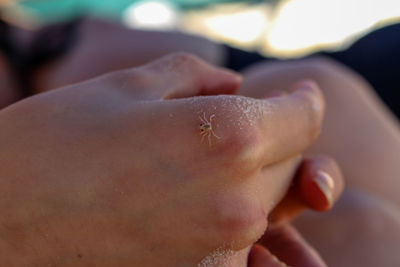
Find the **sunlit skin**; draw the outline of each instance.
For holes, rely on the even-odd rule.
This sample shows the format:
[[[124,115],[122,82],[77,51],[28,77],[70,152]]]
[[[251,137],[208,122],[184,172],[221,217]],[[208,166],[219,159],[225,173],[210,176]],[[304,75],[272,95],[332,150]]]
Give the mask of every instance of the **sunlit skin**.
[[[270,91],[282,89],[302,77],[313,78],[322,87],[327,103],[327,110],[321,135],[310,151],[310,153],[325,151],[336,158],[343,170],[348,188],[344,193],[343,198],[334,210],[324,216],[316,216],[309,214],[301,217],[297,224],[301,231],[322,254],[331,266],[391,266],[399,261],[396,246],[400,241],[400,201],[398,190],[400,183],[398,177],[400,170],[398,159],[400,152],[400,132],[398,123],[379,100],[365,81],[355,73],[343,66],[325,58],[314,58],[306,60],[282,62],[273,64],[263,63],[254,66],[245,71],[244,83],[239,93],[254,97],[262,97]],[[342,250],[331,249],[339,242],[337,233],[343,233],[343,237],[352,236],[351,243],[345,238],[340,242]],[[350,225],[358,225],[356,234]],[[352,126],[357,124],[357,130]],[[317,224],[321,227],[312,227]]]
[[[317,138],[324,111],[312,109],[316,102],[323,107],[323,100],[319,90],[314,84],[306,82],[297,85],[293,93],[287,96],[262,100],[264,104],[276,108],[243,131],[232,131],[232,127],[244,114],[235,104],[237,96],[213,96],[213,94],[230,94],[237,90],[241,79],[233,73],[212,67],[187,54],[178,54],[161,59],[141,68],[112,73],[96,79],[33,97],[10,106],[0,111],[1,175],[2,200],[0,208],[3,215],[1,221],[2,228],[1,257],[4,264],[17,266],[44,265],[73,266],[78,263],[106,266],[194,266],[217,248],[224,246],[234,251],[248,251],[267,228],[267,216],[286,193],[301,159],[300,154]],[[221,137],[211,147],[201,142],[196,132],[197,110],[215,110],[216,134]],[[297,138],[280,134],[280,127],[287,129]],[[189,95],[203,95],[200,99],[185,98]],[[241,265],[246,264],[247,254],[242,254]],[[186,97],[170,100],[169,95]]]
[[[324,250],[323,256],[333,265],[355,265],[361,259],[361,266],[392,266],[398,255],[395,245],[388,245],[385,250],[378,249],[381,243],[375,241],[380,240],[389,244],[396,244],[400,243],[399,214],[400,199],[398,192],[399,184],[398,173],[400,173],[398,158],[400,151],[400,140],[398,123],[386,110],[365,81],[351,71],[328,60],[316,58],[316,59],[281,62],[280,64],[267,62],[254,66],[244,73],[244,83],[238,94],[261,98],[275,90],[285,90],[296,81],[306,78],[314,79],[321,87],[327,99],[328,107],[323,130],[317,144],[313,146],[312,152],[332,154],[343,168],[348,184],[357,191],[346,191],[344,199],[337,211],[324,216],[304,216],[303,233],[314,238],[314,244]],[[225,64],[223,47],[210,41],[183,34],[178,40],[175,34],[167,35],[152,32],[128,31],[114,24],[114,40],[125,39],[127,35],[136,40],[122,42],[110,41],[97,28],[104,28],[104,22],[87,22],[84,35],[88,36],[79,46],[74,53],[43,70],[38,77],[38,88],[45,90],[66,84],[69,80],[78,82],[80,77],[92,77],[103,72],[136,65],[156,57],[168,50],[172,52],[178,50],[189,51],[214,64]],[[337,232],[345,232],[353,236],[352,228],[347,226],[359,222],[360,216],[356,216],[351,210],[359,212],[363,218],[363,227],[359,228],[360,234],[354,236],[353,240],[357,240],[357,246],[351,246],[351,242],[344,242],[349,257],[342,257],[342,250],[335,250],[335,236],[321,239],[317,237],[327,233],[330,226],[335,225]],[[98,57],[93,58],[88,51],[96,47],[108,63],[100,64]],[[382,226],[378,232],[369,231],[375,227],[372,218],[379,218]],[[162,40],[168,40],[168,47],[156,45]],[[343,213],[352,215],[346,217],[349,224],[343,224]],[[321,228],[309,227],[315,222],[321,223]],[[353,125],[362,125],[363,130],[355,130]],[[369,206],[370,201],[375,204],[373,210]],[[134,56],[130,57],[122,51],[127,51]],[[107,49],[111,44],[115,49]],[[377,251],[369,254],[365,251]],[[102,40],[100,43],[94,36]],[[357,149],[350,149],[356,145]]]
[[[392,252],[397,246],[386,246],[385,251],[374,248],[380,245],[376,240],[385,240],[390,244],[396,244],[400,238],[393,233],[399,233],[397,212],[399,200],[397,192],[398,184],[396,177],[399,172],[396,155],[400,153],[397,125],[382,109],[380,104],[369,92],[368,85],[349,71],[323,60],[315,60],[285,62],[281,64],[261,64],[246,73],[243,86],[239,93],[255,97],[263,97],[273,90],[286,90],[293,82],[306,78],[312,78],[320,84],[328,102],[328,111],[323,132],[313,151],[334,154],[344,168],[348,182],[355,189],[361,188],[365,192],[356,194],[352,191],[345,192],[345,197],[335,212],[322,216],[302,216],[301,227],[303,233],[312,238],[318,249],[323,249],[323,255],[334,265],[347,265],[352,259],[355,265],[359,259],[365,259],[365,266],[390,266],[397,254]],[[47,68],[41,69],[36,77],[37,88],[41,91],[79,81],[114,70],[141,64],[168,52],[180,50],[190,51],[215,64],[222,64],[221,47],[206,40],[183,35],[134,31],[129,31],[119,26],[92,20],[84,24],[83,37],[73,51]],[[326,230],[334,226],[337,232],[345,232],[344,236],[352,235],[359,245],[353,247],[347,242],[346,252],[352,253],[347,257],[342,257],[343,250],[333,250],[330,239],[326,237]],[[368,230],[375,225],[370,218],[378,218],[385,231],[375,232]],[[356,235],[346,226],[356,221],[360,226],[360,234]],[[353,127],[360,119],[365,127],[361,136]],[[368,148],[367,153],[358,153],[363,150],[348,150],[355,144],[361,148]],[[167,45],[159,46],[160,40],[168,40]],[[199,124],[195,122],[195,133],[198,137]],[[377,183],[376,176],[387,181]],[[93,50],[99,52],[102,56],[94,56]],[[114,38],[107,38],[112,31]],[[349,224],[343,224],[344,216]],[[314,227],[316,222],[322,227]],[[365,253],[365,251],[375,251],[375,253]],[[352,112],[343,115],[348,109]],[[390,264],[385,265],[382,261],[386,261]],[[365,194],[366,188],[369,193]]]

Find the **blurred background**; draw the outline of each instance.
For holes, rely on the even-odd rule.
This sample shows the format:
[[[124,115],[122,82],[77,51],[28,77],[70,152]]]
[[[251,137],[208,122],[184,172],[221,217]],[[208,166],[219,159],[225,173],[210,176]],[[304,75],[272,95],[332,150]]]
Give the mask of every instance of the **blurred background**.
[[[28,0],[22,1],[0,0],[0,4],[4,7],[2,16],[22,26],[29,28],[51,22],[69,19],[84,14],[91,14],[121,21],[129,27],[140,29],[171,30],[177,30],[196,34],[243,49],[257,51],[265,55],[284,58],[304,56],[318,50],[333,51],[347,48],[356,40],[372,30],[400,21],[400,0],[256,0],[252,1],[226,0],[60,0]]]

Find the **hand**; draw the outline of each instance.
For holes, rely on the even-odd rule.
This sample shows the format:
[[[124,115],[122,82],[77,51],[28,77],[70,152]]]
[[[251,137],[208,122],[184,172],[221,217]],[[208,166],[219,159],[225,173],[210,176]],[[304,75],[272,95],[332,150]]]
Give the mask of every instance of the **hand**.
[[[296,220],[296,227],[318,250],[330,266],[394,266],[398,261],[397,245],[400,241],[399,231],[393,230],[400,225],[400,217],[396,203],[400,203],[398,191],[399,183],[398,175],[399,171],[398,157],[400,150],[397,126],[380,102],[371,91],[372,89],[360,76],[343,66],[326,58],[311,58],[292,61],[281,61],[272,63],[261,63],[247,70],[241,92],[244,96],[263,97],[270,91],[276,89],[284,89],[294,81],[308,77],[317,82],[323,90],[328,106],[321,135],[310,151],[316,153],[328,153],[338,161],[349,185],[335,209],[324,216],[312,213],[308,213]],[[340,246],[341,250],[331,249]],[[384,242],[385,250],[380,248]],[[358,226],[355,234],[354,225]],[[379,176],[379,183],[375,178]]]
[[[286,193],[300,159],[300,153],[310,146],[318,134],[323,114],[323,100],[318,88],[304,84],[286,97],[258,100],[239,96],[217,95],[234,93],[240,84],[240,78],[230,72],[212,67],[189,55],[179,54],[164,58],[139,68],[112,73],[90,81],[59,89],[24,100],[0,111],[0,144],[2,148],[0,156],[1,220],[1,259],[4,264],[11,263],[17,266],[54,264],[67,266],[81,264],[99,264],[106,266],[192,266],[217,249],[221,248],[235,252],[249,247],[263,234],[267,226],[267,216]],[[202,141],[201,128],[211,137]],[[203,116],[213,128],[204,128]]]
[[[249,267],[274,266],[315,267],[321,267],[326,265],[317,253],[290,224],[293,219],[304,210],[308,208],[317,211],[325,211],[331,209],[343,191],[344,182],[343,177],[339,168],[335,161],[328,157],[319,155],[304,160],[297,172],[292,185],[288,193],[269,216],[270,224],[267,231],[252,249],[249,256]]]

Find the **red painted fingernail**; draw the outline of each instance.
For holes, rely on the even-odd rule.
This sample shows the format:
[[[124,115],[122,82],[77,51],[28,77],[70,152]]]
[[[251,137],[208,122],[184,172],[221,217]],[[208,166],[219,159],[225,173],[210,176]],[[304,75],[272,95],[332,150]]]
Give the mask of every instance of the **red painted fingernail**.
[[[320,190],[324,195],[330,207],[333,205],[333,196],[334,182],[332,177],[327,173],[323,171],[317,171],[315,178],[314,176],[314,181]]]

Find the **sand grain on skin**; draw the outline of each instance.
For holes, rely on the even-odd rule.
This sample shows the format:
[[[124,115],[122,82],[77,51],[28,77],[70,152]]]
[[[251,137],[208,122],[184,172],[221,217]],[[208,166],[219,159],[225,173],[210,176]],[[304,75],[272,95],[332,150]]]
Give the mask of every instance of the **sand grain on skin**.
[[[224,267],[229,267],[230,265],[230,258],[236,253],[231,249],[226,248],[226,246],[222,246],[214,251],[209,255],[204,258],[198,265],[198,267],[215,267],[219,266]]]
[[[218,96],[204,96],[194,97],[190,99],[191,106],[196,114],[200,117],[206,116],[207,121],[211,115],[216,115],[212,122],[215,122],[214,129],[223,124],[223,127],[238,130],[245,130],[249,127],[255,126],[262,117],[272,112],[273,108],[273,104],[269,101],[239,96],[223,95]],[[224,120],[218,119],[218,114],[224,114]],[[213,101],[215,104],[210,106]]]

